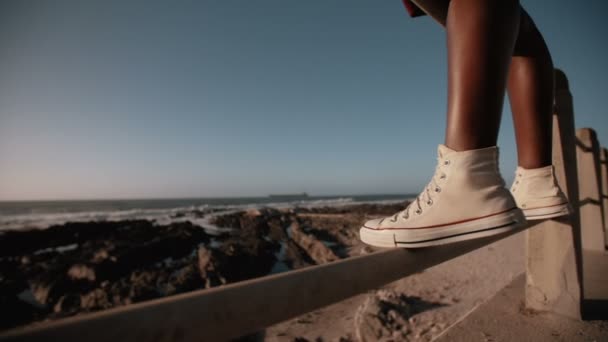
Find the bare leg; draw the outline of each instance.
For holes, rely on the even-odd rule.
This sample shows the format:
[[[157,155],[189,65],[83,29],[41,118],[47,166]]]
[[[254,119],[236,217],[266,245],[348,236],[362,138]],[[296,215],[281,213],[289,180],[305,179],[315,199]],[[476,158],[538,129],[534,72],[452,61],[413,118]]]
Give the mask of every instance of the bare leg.
[[[516,125],[520,161],[524,158],[524,166],[540,164],[550,147],[551,129],[546,117],[550,110],[551,91],[546,92],[550,60],[544,44],[537,46],[540,35],[530,36],[529,26],[520,28],[520,15],[528,16],[520,9],[519,0],[416,0],[438,23],[447,23],[448,67],[448,101],[446,143],[438,147],[438,163],[435,175],[419,196],[402,211],[391,216],[366,222],[360,230],[361,241],[375,246],[417,248],[471,239],[498,233],[497,229],[511,230],[520,227],[527,219],[545,219],[569,214],[567,200],[556,184],[550,167],[530,170],[518,168],[516,181],[510,192],[504,186],[504,182],[499,173],[496,143],[510,64],[517,39],[519,54],[513,58],[515,67],[511,69],[510,85]],[[535,145],[530,152],[525,143]]]
[[[541,34],[528,14],[521,8],[519,31],[517,37],[510,66],[508,80],[508,90],[515,128],[518,152],[519,166],[529,169],[551,165],[553,82],[553,66],[550,54]],[[413,0],[440,24],[445,27],[447,22],[450,0]]]
[[[458,151],[482,148],[496,145],[508,73],[519,25],[520,7],[517,0],[451,0],[447,16],[448,75],[448,104],[446,138],[446,146]]]
[[[518,163],[522,168],[531,169],[551,165],[553,82],[553,66],[550,54],[541,34],[528,14],[522,9],[520,28],[511,64],[508,82],[508,89],[516,135],[518,154]]]

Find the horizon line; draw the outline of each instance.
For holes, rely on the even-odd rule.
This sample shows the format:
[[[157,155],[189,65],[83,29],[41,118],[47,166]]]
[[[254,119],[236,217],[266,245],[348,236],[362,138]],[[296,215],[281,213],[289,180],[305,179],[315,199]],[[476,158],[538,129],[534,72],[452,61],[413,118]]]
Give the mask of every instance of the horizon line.
[[[272,198],[267,195],[262,195],[258,196],[252,195],[247,196],[219,196],[215,197],[211,196],[205,197],[138,197],[112,198],[76,198],[54,199],[0,199],[0,203],[29,202],[65,202],[88,201],[137,201],[186,200],[217,199],[251,199]],[[308,198],[341,197],[379,196],[409,196],[417,194],[401,193],[361,193],[357,194],[342,194],[320,195],[314,195],[308,194]]]

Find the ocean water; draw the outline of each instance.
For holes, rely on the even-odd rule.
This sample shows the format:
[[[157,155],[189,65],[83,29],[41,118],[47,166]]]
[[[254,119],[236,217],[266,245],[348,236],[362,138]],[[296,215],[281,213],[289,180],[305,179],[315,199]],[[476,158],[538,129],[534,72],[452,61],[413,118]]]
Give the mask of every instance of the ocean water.
[[[133,219],[144,219],[153,221],[159,224],[188,221],[210,230],[222,230],[209,224],[209,219],[214,215],[252,208],[268,207],[277,208],[339,206],[360,203],[392,203],[402,201],[414,197],[410,195],[359,195],[355,196],[316,196],[280,198],[270,197],[213,198],[173,199],[117,200],[48,201],[28,201],[0,202],[0,230],[23,229],[37,228],[42,229],[67,222],[114,221]]]

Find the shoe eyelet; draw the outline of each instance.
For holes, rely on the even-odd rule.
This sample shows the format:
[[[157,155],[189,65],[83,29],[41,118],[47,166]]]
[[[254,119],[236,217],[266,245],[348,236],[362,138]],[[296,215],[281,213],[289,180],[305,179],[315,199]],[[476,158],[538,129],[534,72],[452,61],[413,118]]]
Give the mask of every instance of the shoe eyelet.
[[[422,213],[422,210],[420,209],[418,209],[414,212],[419,215]]]
[[[429,206],[433,204],[433,201],[432,200],[428,200],[427,202],[427,206],[428,204]]]
[[[515,184],[519,184],[519,181],[516,181]]]
[[[444,165],[449,165],[450,164],[450,160],[445,160],[444,163]]]
[[[391,217],[390,222],[394,222],[393,223],[397,221],[397,219],[396,218],[392,218]]]
[[[441,188],[437,187],[433,190],[438,193],[441,192]]]
[[[440,177],[440,179],[446,179],[446,174],[442,174]]]

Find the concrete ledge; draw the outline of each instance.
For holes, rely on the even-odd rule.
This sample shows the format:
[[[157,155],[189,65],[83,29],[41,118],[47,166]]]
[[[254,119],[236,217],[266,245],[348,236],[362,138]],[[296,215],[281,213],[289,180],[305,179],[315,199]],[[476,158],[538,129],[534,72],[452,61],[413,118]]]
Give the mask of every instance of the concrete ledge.
[[[577,156],[578,176],[580,221],[582,238],[582,246],[583,250],[604,251],[605,247],[602,201],[601,195],[602,187],[600,163],[600,151],[596,133],[592,128],[581,128],[576,131],[577,140],[576,142],[577,148],[576,152]]]
[[[583,255],[583,298],[581,306],[583,319],[608,319],[608,253],[604,252],[585,251]]]
[[[581,319],[581,313],[580,309],[582,280],[581,269],[582,265],[581,248],[581,234],[579,210],[579,186],[578,182],[576,140],[574,132],[574,117],[572,99],[565,74],[559,70],[555,70],[556,85],[555,92],[555,112],[553,118],[553,134],[552,159],[558,183],[572,205],[574,212],[570,217],[557,220],[545,220],[538,223],[536,227],[526,232],[526,249],[527,253],[526,272],[526,307],[537,310],[554,312],[572,318]]]
[[[604,240],[605,248],[608,249],[608,149],[602,147],[600,154],[600,159],[601,179],[600,181],[602,185],[601,189],[602,209],[603,222],[604,234]]]
[[[483,304],[463,320],[449,329],[435,340],[443,342],[452,341],[577,341],[608,341],[608,321],[580,321],[549,313],[542,313],[524,308],[524,296],[525,276],[521,275],[487,302]],[[608,310],[605,306],[604,311]]]

